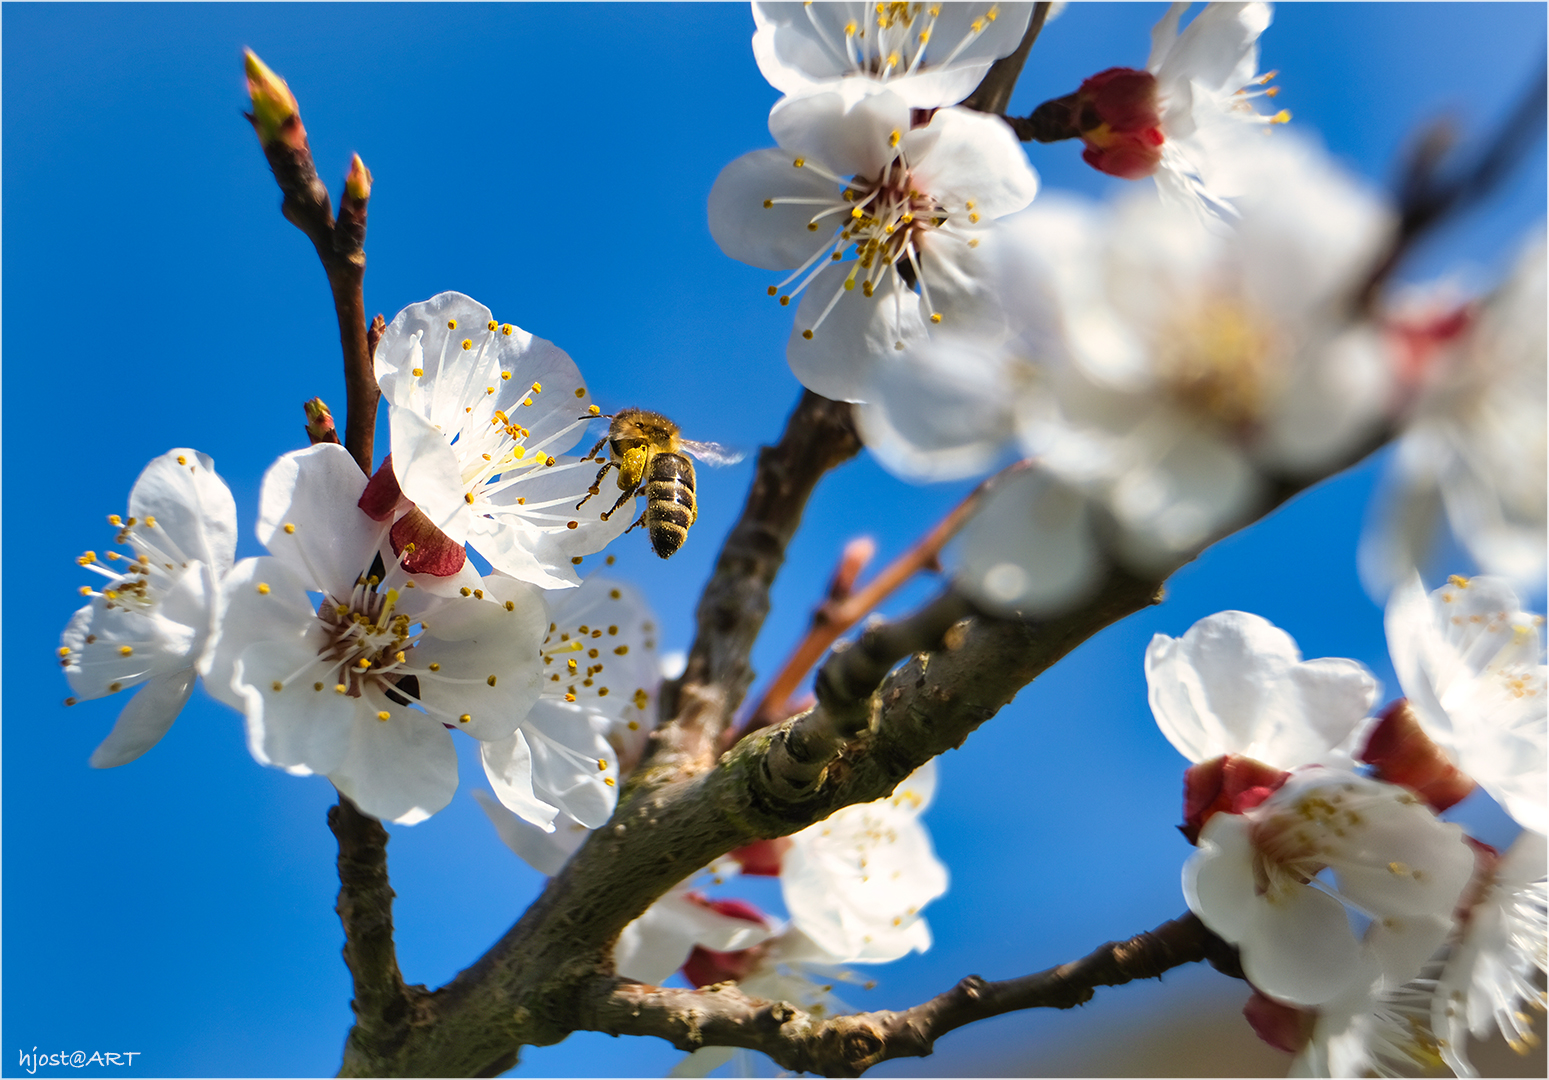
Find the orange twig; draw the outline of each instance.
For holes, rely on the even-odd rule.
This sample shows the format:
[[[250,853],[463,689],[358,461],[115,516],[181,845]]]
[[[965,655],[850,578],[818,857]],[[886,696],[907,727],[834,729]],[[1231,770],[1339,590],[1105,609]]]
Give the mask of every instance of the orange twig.
[[[813,667],[839,637],[866,616],[919,571],[940,569],[939,553],[975,513],[988,487],[1006,472],[1025,467],[1020,463],[983,482],[925,535],[860,589],[852,592],[853,583],[875,549],[867,550],[862,545],[873,543],[867,538],[859,538],[847,544],[830,585],[828,597],[815,608],[807,635],[794,648],[735,738],[785,719],[791,712],[789,700]]]

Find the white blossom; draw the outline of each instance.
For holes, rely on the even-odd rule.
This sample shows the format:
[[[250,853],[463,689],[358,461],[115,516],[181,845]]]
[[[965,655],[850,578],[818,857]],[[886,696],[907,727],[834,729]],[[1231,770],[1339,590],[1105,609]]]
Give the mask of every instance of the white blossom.
[[[1521,257],[1514,273],[1454,341],[1433,346],[1434,355],[1422,361],[1418,390],[1402,436],[1398,439],[1361,548],[1361,574],[1375,596],[1384,596],[1425,560],[1443,516],[1456,539],[1487,574],[1503,576],[1526,588],[1542,587],[1546,563],[1545,540],[1549,508],[1549,436],[1546,432],[1546,372],[1549,368],[1549,326],[1544,237],[1540,232]]]
[[[246,715],[249,748],[256,760],[298,774],[323,773],[367,814],[409,825],[446,806],[457,786],[456,758],[448,727],[487,741],[508,737],[539,694],[539,646],[546,620],[542,599],[532,587],[508,578],[483,582],[471,567],[433,592],[424,578],[404,573],[386,543],[389,524],[375,522],[357,506],[367,481],[347,451],[337,444],[322,444],[283,456],[264,476],[257,534],[271,555],[241,561],[226,575],[221,592],[222,622],[207,661],[206,680],[211,692]]]
[[[660,984],[681,967],[696,947],[724,953],[749,948],[768,939],[776,927],[749,905],[735,901],[714,901],[692,890],[692,878],[672,888],[622,931],[613,951],[617,974],[645,983]]]
[[[1328,658],[1305,661],[1291,636],[1255,614],[1228,610],[1202,619],[1179,639],[1156,633],[1146,651],[1145,666],[1151,709],[1165,737],[1191,762],[1198,763],[1225,754],[1238,754],[1287,771],[1310,763],[1353,767],[1349,750],[1378,695],[1379,683],[1362,665],[1350,659]]]
[[[402,310],[385,331],[375,351],[375,372],[389,406],[393,471],[403,494],[456,544],[468,543],[498,571],[544,588],[566,588],[580,583],[571,559],[599,550],[631,524],[627,514],[601,520],[607,501],[596,499],[578,509],[595,474],[595,464],[556,456],[574,445],[597,410],[571,357],[550,343],[508,323],[496,323],[488,308],[459,293],[446,292]]]
[[[1268,799],[1245,813],[1215,813],[1199,834],[1199,848],[1184,865],[1183,888],[1190,909],[1214,932],[1240,949],[1244,973],[1255,987],[1277,1000],[1304,1006],[1331,1003],[1376,974],[1394,986],[1412,979],[1449,933],[1456,904],[1469,880],[1474,860],[1458,825],[1442,823],[1407,789],[1316,765],[1293,773]],[[1370,921],[1358,936],[1351,927],[1351,911]]]
[[[192,693],[197,671],[217,624],[216,594],[234,559],[237,523],[234,500],[207,455],[179,447],[153,460],[141,473],[130,493],[128,519],[115,514],[107,520],[118,530],[115,541],[128,547],[131,555],[85,553],[77,562],[107,578],[101,589],[82,588],[92,601],[74,614],[60,638],[59,660],[75,695],[68,703],[138,688],[121,712],[111,734],[95,749],[89,764],[100,769],[125,764],[147,751],[165,735]]]
[[[1549,967],[1549,883],[1546,879],[1546,837],[1525,829],[1502,857],[1487,872],[1479,899],[1471,905],[1439,974],[1432,999],[1432,1026],[1438,1037],[1440,1055],[1459,1077],[1477,1075],[1466,1055],[1468,1035],[1484,1039],[1497,1029],[1513,1049],[1523,1054],[1538,1041],[1529,1009],[1542,1014],[1545,1000],[1542,978]]]
[[[1544,618],[1525,612],[1508,582],[1494,577],[1454,578],[1428,596],[1417,574],[1392,594],[1386,617],[1387,638],[1396,674],[1422,729],[1464,773],[1473,778],[1523,826],[1543,834],[1549,827],[1549,669],[1545,665],[1540,630]]]
[[[752,49],[761,72],[776,89],[791,95],[811,92],[848,76],[864,76],[898,93],[911,108],[926,109],[958,104],[974,90],[994,61],[1017,50],[1034,6],[1030,3],[954,2],[912,3],[830,3],[754,2],[752,6],[756,29]]]
[[[906,99],[865,79],[850,78],[804,96],[782,99],[770,113],[770,129],[780,147],[746,154],[723,169],[709,196],[709,221],[713,237],[726,255],[765,269],[793,271],[768,291],[783,303],[801,297],[786,354],[794,374],[810,389],[836,400],[865,400],[873,368],[938,325],[1000,325],[1003,317],[986,277],[985,247],[991,245],[996,220],[1029,204],[1037,190],[1037,178],[1016,138],[1001,119],[963,109],[940,109],[923,126],[913,127]]]
[[[898,785],[892,796],[869,803],[852,805],[793,835],[791,847],[784,853],[780,874],[782,893],[793,924],[837,963],[892,961],[912,951],[928,951],[932,938],[921,912],[926,904],[947,892],[947,870],[936,857],[928,833],[919,817],[935,793],[934,758]]]
[[[550,621],[540,648],[543,668],[542,695],[508,738],[483,742],[480,750],[486,774],[500,802],[537,829],[552,836],[551,844],[532,836],[508,845],[540,871],[553,874],[556,856],[561,865],[579,842],[575,829],[592,830],[608,820],[616,803],[620,762],[617,747],[636,748],[650,725],[660,681],[654,617],[638,590],[626,584],[593,575],[577,589],[551,594]]]

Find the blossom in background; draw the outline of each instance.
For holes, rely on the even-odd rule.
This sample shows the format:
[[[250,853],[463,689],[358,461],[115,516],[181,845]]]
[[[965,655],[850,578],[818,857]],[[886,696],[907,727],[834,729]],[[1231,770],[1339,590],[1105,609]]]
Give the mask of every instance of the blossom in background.
[[[1339,658],[1305,660],[1291,636],[1258,615],[1228,610],[1198,621],[1179,639],[1156,633],[1146,651],[1145,666],[1151,709],[1163,734],[1182,755],[1195,764],[1226,754],[1246,756],[1285,771],[1310,764],[1352,767],[1349,747],[1374,705],[1380,685],[1368,670],[1356,661]]]
[[[1327,1004],[1380,976],[1388,986],[1402,984],[1417,975],[1451,930],[1453,913],[1475,863],[1460,826],[1441,822],[1407,789],[1317,765],[1292,773],[1267,799],[1242,813],[1214,813],[1198,835],[1199,848],[1184,865],[1183,890],[1189,907],[1207,927],[1240,950],[1244,973],[1255,988],[1280,1001],[1302,1006]],[[1351,911],[1371,921],[1358,936],[1351,927]]]
[[[1385,621],[1394,668],[1415,717],[1426,734],[1461,771],[1479,783],[1520,824],[1543,835],[1549,828],[1549,669],[1545,665],[1540,629],[1543,618],[1523,611],[1517,595],[1502,578],[1454,578],[1428,595],[1416,574],[1391,597]]]
[[[837,3],[755,2],[752,6],[756,29],[752,44],[754,56],[763,75],[781,93],[793,95],[811,92],[848,76],[864,76],[899,94],[910,108],[927,109],[958,104],[975,89],[994,61],[1016,50],[1027,27],[1033,3],[947,2],[917,3]]]
[[[392,448],[390,476],[405,499],[454,545],[469,544],[498,571],[547,589],[578,585],[573,559],[599,550],[630,525],[629,514],[601,520],[605,500],[577,508],[591,483],[595,467],[578,459],[555,457],[575,444],[595,412],[578,369],[563,350],[508,323],[496,323],[488,308],[459,293],[446,292],[402,310],[386,329],[375,352],[375,371],[388,405]],[[403,554],[406,541],[421,535],[420,518],[400,514],[391,497],[382,497],[379,519],[396,514],[394,551]],[[407,568],[417,569],[411,552]]]
[[[1457,540],[1487,574],[1503,576],[1526,588],[1542,587],[1546,563],[1545,538],[1549,509],[1545,396],[1549,330],[1545,242],[1541,231],[1527,247],[1510,279],[1476,312],[1453,305],[1403,328],[1414,342],[1414,360],[1407,374],[1415,395],[1360,547],[1362,577],[1373,595],[1382,597],[1424,561],[1444,516]]]
[[[658,985],[680,969],[698,947],[722,953],[748,949],[770,938],[775,925],[752,905],[733,899],[710,899],[691,889],[691,879],[671,888],[638,918],[624,928],[614,949],[615,968],[621,976]]]
[[[234,500],[207,455],[179,447],[153,460],[141,473],[130,494],[127,520],[115,514],[107,520],[118,530],[115,540],[131,549],[128,559],[116,552],[83,554],[77,562],[107,578],[101,590],[81,589],[92,601],[74,614],[62,634],[59,659],[74,694],[67,704],[139,687],[121,712],[112,732],[94,751],[89,764],[100,769],[125,764],[147,751],[165,735],[192,693],[198,667],[216,627],[218,586],[234,560],[237,522]]]
[[[906,98],[867,79],[849,78],[817,91],[777,102],[768,121],[779,148],[751,152],[724,168],[711,191],[708,210],[711,233],[725,254],[763,269],[793,271],[768,291],[783,303],[801,297],[786,354],[793,371],[807,388],[836,400],[866,400],[873,367],[941,325],[1000,327],[1003,318],[990,286],[986,256],[996,220],[1028,205],[1039,184],[1017,139],[1001,119],[963,109],[939,109],[923,126],[911,127],[911,108]]]
[[[1304,1044],[1300,1047],[1281,1045],[1282,1049],[1297,1051],[1289,1076],[1344,1077],[1428,1075],[1438,1073],[1443,1064],[1437,1034],[1432,1027],[1431,1009],[1440,962],[1432,958],[1414,979],[1394,985],[1379,977],[1358,979],[1345,993],[1312,1009],[1298,1010],[1280,1005],[1300,1019]]]
[[[1543,977],[1549,966],[1549,881],[1545,881],[1549,852],[1544,835],[1525,829],[1503,856],[1484,852],[1476,900],[1471,904],[1437,978],[1431,1000],[1431,1025],[1438,1037],[1440,1055],[1459,1077],[1477,1075],[1466,1057],[1467,1035],[1486,1039],[1496,1028],[1516,1052],[1525,1053],[1537,1040],[1528,1008],[1544,1009]]]
[[[1016,487],[1047,504],[1023,516],[1025,552],[1055,547],[1072,555],[1052,562],[980,557],[968,540],[960,582],[982,602],[997,610],[1052,610],[1075,601],[1097,555],[1075,556],[1072,547],[1094,547],[1137,573],[1167,573],[1259,508],[1269,479],[1306,480],[1337,466],[1376,430],[1388,412],[1392,371],[1388,344],[1375,326],[1351,317],[1351,300],[1384,244],[1391,219],[1388,209],[1308,145],[1286,137],[1265,145],[1255,163],[1262,171],[1233,231],[1221,233],[1151,197],[1130,197],[1109,211],[1071,200],[1046,199],[1002,224],[995,292],[1018,299],[1009,336],[985,335],[976,349],[922,342],[876,373],[860,426],[885,464],[895,468],[950,454],[982,462],[992,458],[991,437],[1014,434],[1017,448],[1057,482]],[[961,385],[938,413],[922,405],[952,374]],[[1084,516],[1088,538],[1076,540]]]
[[[540,691],[539,645],[548,619],[538,591],[512,579],[483,580],[467,565],[451,582],[463,582],[450,597],[422,586],[424,578],[404,572],[388,546],[387,529],[358,508],[367,481],[342,445],[321,444],[281,457],[263,478],[257,535],[271,555],[242,560],[226,575],[221,589],[222,622],[206,662],[205,681],[213,695],[245,713],[250,751],[257,760],[297,774],[323,773],[367,814],[405,824],[421,821],[447,804],[457,785],[456,758],[449,727],[486,741],[509,737]]]
[[[553,874],[589,831],[607,822],[615,807],[620,766],[618,746],[636,754],[651,723],[660,682],[654,617],[638,590],[626,584],[593,575],[577,589],[551,593],[550,622],[540,647],[543,668],[541,696],[509,737],[482,743],[481,755],[487,777],[501,803],[548,838],[520,835],[492,815],[509,846],[541,872]]]

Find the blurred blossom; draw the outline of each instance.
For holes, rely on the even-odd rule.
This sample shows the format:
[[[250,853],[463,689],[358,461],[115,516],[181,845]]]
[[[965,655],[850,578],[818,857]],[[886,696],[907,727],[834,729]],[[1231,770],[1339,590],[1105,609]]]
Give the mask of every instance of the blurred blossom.
[[[691,889],[687,880],[669,890],[623,930],[613,952],[618,975],[645,983],[660,984],[678,970],[698,947],[724,953],[744,950],[768,939],[775,928],[773,922],[752,906],[740,901],[712,900]]]
[[[607,822],[616,803],[621,753],[637,758],[654,716],[660,677],[654,617],[637,588],[595,575],[576,589],[548,593],[550,622],[539,650],[543,666],[542,694],[509,738],[483,743],[480,751],[486,774],[500,802],[532,827],[532,837],[490,814],[507,845],[542,873],[553,875],[589,831]]]
[[[469,544],[497,570],[545,589],[578,585],[573,559],[599,550],[628,527],[628,514],[603,522],[601,502],[577,509],[592,481],[591,466],[578,459],[555,457],[575,444],[594,413],[579,370],[563,350],[510,324],[496,323],[488,308],[459,293],[446,292],[402,310],[385,331],[375,351],[375,371],[389,409],[392,473],[404,497],[455,545]],[[402,516],[392,546],[401,555],[405,549],[401,534],[411,519]]]
[[[1541,229],[1524,251],[1511,278],[1475,313],[1455,305],[1408,328],[1416,359],[1407,373],[1416,393],[1360,549],[1361,576],[1374,596],[1384,597],[1414,568],[1423,565],[1444,515],[1455,538],[1486,573],[1503,576],[1526,589],[1543,588],[1549,508],[1549,436],[1546,432],[1546,371],[1549,365],[1549,296],[1546,292],[1545,241]]]
[[[1146,650],[1145,665],[1151,707],[1161,731],[1185,758],[1196,763],[1227,754],[1242,755],[1285,770],[1312,764],[1351,767],[1351,748],[1378,695],[1378,682],[1359,662],[1338,658],[1303,660],[1292,636],[1255,614],[1228,610],[1200,620],[1180,639],[1157,633]]]
[[[1525,829],[1502,857],[1487,853],[1482,860],[1482,880],[1476,885],[1479,895],[1460,923],[1458,938],[1452,944],[1431,996],[1432,1023],[1444,1061],[1460,1076],[1477,1075],[1465,1056],[1468,1036],[1487,1038],[1497,1029],[1513,1049],[1522,1054],[1537,1042],[1529,1009],[1542,1013],[1544,1002],[1543,979],[1549,964],[1549,883],[1546,879],[1546,838],[1541,834]]]
[[[92,601],[73,615],[62,635],[58,658],[75,696],[67,704],[139,687],[121,712],[112,732],[92,754],[90,765],[103,769],[132,761],[161,740],[191,696],[198,668],[217,626],[217,599],[220,583],[234,560],[237,523],[234,499],[207,455],[179,447],[149,462],[131,490],[127,520],[115,514],[107,519],[118,531],[114,541],[129,547],[128,562],[118,552],[82,554],[77,563],[107,578],[101,590],[81,589]]]
[[[1412,979],[1449,933],[1454,909],[1471,875],[1474,859],[1458,825],[1442,823],[1408,790],[1336,769],[1315,766],[1295,772],[1265,801],[1243,813],[1217,813],[1199,834],[1199,847],[1183,867],[1183,891],[1190,908],[1206,926],[1240,950],[1244,973],[1255,987],[1278,1000],[1302,1006],[1330,1003],[1380,977],[1393,986]],[[1351,914],[1366,922],[1363,933],[1352,929]]]
[[[872,372],[910,344],[925,339],[936,325],[999,328],[1004,321],[987,276],[996,220],[1028,205],[1039,184],[1017,139],[1001,119],[964,109],[939,109],[921,126],[911,127],[911,109],[904,97],[867,79],[849,78],[807,95],[783,99],[771,110],[769,126],[780,148],[751,152],[723,168],[711,191],[708,210],[711,233],[726,255],[765,269],[794,271],[768,291],[783,304],[801,296],[786,354],[792,370],[806,387],[835,400],[865,400]]]
[[[925,109],[954,105],[966,98],[977,86],[994,61],[1017,50],[1035,4],[971,2],[909,3],[831,3],[753,2],[753,53],[762,74],[779,92],[794,95],[822,89],[847,76],[861,76],[895,91],[910,108]]]
[[[1359,981],[1338,997],[1304,1013],[1311,1018],[1307,1041],[1291,1066],[1289,1075],[1317,1077],[1390,1077],[1437,1074],[1444,1063],[1431,1017],[1439,961],[1429,961],[1415,979],[1394,985],[1380,978]]]
[[[1104,208],[1050,197],[1003,223],[997,292],[1011,298],[1012,336],[984,335],[972,346],[944,338],[913,347],[877,370],[860,428],[881,461],[896,471],[933,478],[991,461],[1007,433],[1060,483],[1021,489],[1068,505],[1073,494],[1097,506],[1081,514],[1068,507],[1031,516],[1023,548],[1070,550],[1083,516],[1109,555],[1138,573],[1166,573],[1261,507],[1267,480],[1307,480],[1341,464],[1380,427],[1389,407],[1393,363],[1379,329],[1351,316],[1352,300],[1390,233],[1391,212],[1311,145],[1280,136],[1261,146],[1251,191],[1239,201],[1241,217],[1231,231],[1208,230],[1196,217],[1143,194]],[[999,609],[1049,610],[1073,602],[1090,576],[1075,569],[1096,555],[1018,564],[1026,579],[1020,590],[999,590],[980,576],[981,560],[961,580],[980,599]],[[948,385],[942,409],[931,407]]]
[[[1544,618],[1524,612],[1515,593],[1504,579],[1455,577],[1428,595],[1416,574],[1391,597],[1385,620],[1394,670],[1422,729],[1463,772],[1480,784],[1522,826],[1543,834],[1549,827],[1549,696],[1540,630]]]
[[[249,749],[257,761],[300,775],[322,773],[367,814],[405,824],[417,823],[447,805],[457,785],[456,758],[449,727],[485,741],[507,738],[539,695],[538,647],[547,618],[538,590],[512,579],[482,580],[469,566],[434,590],[399,566],[388,546],[388,523],[379,524],[358,507],[367,479],[342,445],[325,443],[281,457],[264,476],[257,533],[271,555],[241,560],[225,577],[221,592],[221,626],[206,663],[206,683],[212,694],[246,715]]]

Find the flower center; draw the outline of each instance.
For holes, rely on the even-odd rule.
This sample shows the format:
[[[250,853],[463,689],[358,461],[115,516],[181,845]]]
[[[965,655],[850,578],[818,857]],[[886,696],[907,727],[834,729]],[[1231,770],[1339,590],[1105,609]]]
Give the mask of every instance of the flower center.
[[[941,12],[941,3],[875,3],[872,8],[874,18],[869,26],[853,19],[844,24],[844,43],[840,48],[830,37],[813,4],[805,5],[808,18],[821,40],[854,71],[863,73],[884,82],[891,78],[913,74],[922,66],[950,64],[999,17],[998,5],[992,4],[970,22],[967,32],[955,43],[950,43],[944,56],[927,64],[926,56],[935,37],[936,24]],[[943,48],[939,44],[934,51],[941,54]]]
[[[318,651],[318,656],[337,672],[335,691],[359,698],[368,684],[374,684],[382,691],[402,697],[398,682],[408,668],[408,656],[418,636],[408,615],[394,611],[399,596],[397,589],[378,591],[379,579],[362,575],[348,600],[342,601],[326,598],[317,613],[327,634]]]
[[[110,579],[99,593],[106,598],[108,608],[119,607],[146,612],[151,611],[190,561],[164,529],[158,528],[154,517],[124,519],[116,514],[108,516],[109,523],[119,529],[113,542],[129,547],[132,555],[120,571],[100,564],[96,552],[88,551],[77,557],[76,564]],[[107,563],[120,563],[126,556],[110,550],[102,557]],[[92,596],[100,594],[88,586],[80,589],[81,595]]]
[[[1166,321],[1156,343],[1157,370],[1168,395],[1181,406],[1235,433],[1245,433],[1257,426],[1275,389],[1275,341],[1266,323],[1239,301],[1216,296],[1190,311]]]

